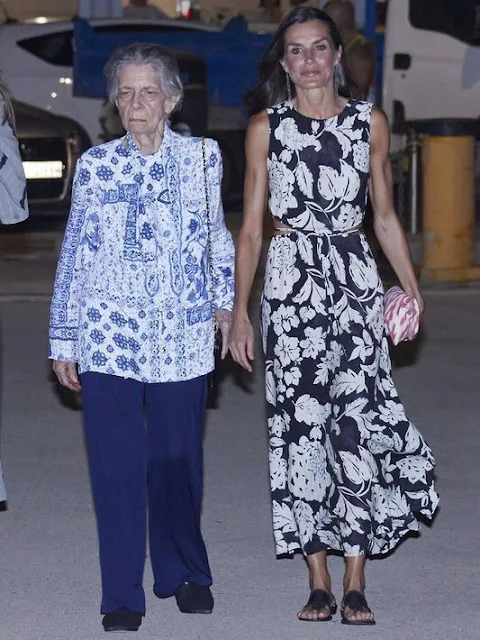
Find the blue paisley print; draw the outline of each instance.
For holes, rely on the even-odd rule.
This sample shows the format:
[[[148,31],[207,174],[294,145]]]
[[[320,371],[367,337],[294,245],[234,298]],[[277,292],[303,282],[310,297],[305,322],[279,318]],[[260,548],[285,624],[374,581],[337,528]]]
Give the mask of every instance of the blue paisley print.
[[[167,126],[159,152],[148,156],[142,155],[130,136],[90,149],[78,160],[74,182],[71,210],[58,265],[51,308],[49,358],[78,362],[80,372],[97,371],[148,382],[178,381],[201,376],[213,370],[213,310],[231,309],[233,304],[234,249],[231,235],[226,228],[220,194],[222,174],[221,154],[217,142],[207,138],[209,196],[211,221],[212,273],[209,273],[207,246],[208,235],[201,139],[178,136]]]

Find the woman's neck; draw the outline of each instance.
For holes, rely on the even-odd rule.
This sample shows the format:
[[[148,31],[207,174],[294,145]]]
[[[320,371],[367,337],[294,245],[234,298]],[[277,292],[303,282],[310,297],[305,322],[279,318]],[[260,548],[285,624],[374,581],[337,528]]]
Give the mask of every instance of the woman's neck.
[[[155,153],[159,150],[162,143],[164,133],[164,129],[158,130],[154,133],[144,133],[140,134],[132,133],[130,134],[132,138],[142,154],[143,155],[151,155]]]
[[[335,94],[333,90],[323,89],[324,90],[306,91],[299,91],[293,102],[293,107],[303,115],[316,119],[326,119],[334,116],[341,112],[345,106],[346,99]]]

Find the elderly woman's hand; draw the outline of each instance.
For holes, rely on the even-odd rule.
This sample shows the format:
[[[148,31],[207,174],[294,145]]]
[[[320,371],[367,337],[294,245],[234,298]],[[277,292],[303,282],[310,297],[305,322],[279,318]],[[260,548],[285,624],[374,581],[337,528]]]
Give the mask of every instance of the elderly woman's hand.
[[[254,330],[247,315],[242,316],[236,313],[233,323],[229,347],[233,360],[249,372],[254,371],[251,363],[254,359]]]
[[[232,312],[227,310],[221,309],[215,312],[215,319],[216,325],[221,332],[222,342],[221,358],[224,359],[228,351],[229,338],[232,321]]]
[[[61,384],[72,391],[80,391],[81,387],[77,371],[77,366],[75,362],[69,361],[63,361],[53,360],[53,370]]]

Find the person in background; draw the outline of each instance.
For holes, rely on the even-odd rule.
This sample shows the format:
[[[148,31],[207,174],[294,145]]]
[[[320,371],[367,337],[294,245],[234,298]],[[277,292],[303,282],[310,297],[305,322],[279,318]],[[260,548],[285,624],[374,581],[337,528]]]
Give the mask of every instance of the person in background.
[[[26,189],[26,181],[21,159],[18,142],[15,132],[15,120],[11,97],[10,93],[0,73],[0,223],[5,224],[13,224],[21,222],[27,219],[29,214]]]
[[[350,0],[329,0],[325,5],[324,10],[335,22],[340,33],[344,46],[344,52],[347,66],[356,89],[354,87],[354,97],[364,99],[374,102],[375,49],[372,43],[357,29],[355,19],[355,9]]]
[[[134,44],[115,51],[105,68],[109,98],[116,102],[126,134],[123,138],[94,147],[82,155],[76,166],[70,214],[58,264],[51,309],[49,356],[60,384],[74,391],[82,390],[85,434],[99,536],[103,624],[106,631],[137,631],[145,611],[143,580],[148,526],[155,595],[163,599],[174,595],[182,613],[212,613],[211,573],[200,525],[203,467],[203,428],[206,410],[207,376],[214,368],[214,327],[220,328],[226,353],[233,297],[234,251],[232,237],[225,225],[221,195],[222,169],[221,154],[217,141],[177,135],[169,126],[170,116],[181,100],[183,89],[176,60],[168,50],[155,44]]]
[[[349,0],[354,7],[355,13],[355,22],[358,29],[362,30],[365,24],[366,13],[367,3],[371,0]],[[319,8],[323,10],[328,1],[329,0],[321,0]]]
[[[300,7],[306,7],[319,8],[319,6],[320,0],[290,0],[290,6],[291,8]]]
[[[158,8],[150,4],[148,0],[130,0],[128,4],[123,9],[123,17],[133,19],[169,19],[169,16],[164,12]]]
[[[26,190],[26,181],[19,149],[18,141],[15,134],[15,120],[11,97],[10,93],[0,73],[0,224],[9,225],[21,222],[27,219],[29,214]],[[7,497],[0,461],[0,508],[2,511]]]
[[[281,19],[281,11],[280,0],[260,0],[260,10],[258,20],[259,22],[272,23],[279,23]]]

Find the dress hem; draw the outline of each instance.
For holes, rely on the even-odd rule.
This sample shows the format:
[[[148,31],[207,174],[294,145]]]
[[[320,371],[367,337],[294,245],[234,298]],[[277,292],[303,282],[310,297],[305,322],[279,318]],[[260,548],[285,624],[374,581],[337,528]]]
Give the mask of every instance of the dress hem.
[[[395,531],[395,538],[387,539],[387,543],[380,549],[373,551],[369,550],[365,553],[351,554],[346,554],[339,544],[338,546],[324,545],[324,549],[320,549],[311,553],[306,553],[300,543],[289,543],[287,551],[276,549],[276,556],[292,555],[297,551],[301,551],[305,557],[309,556],[324,550],[328,552],[337,552],[341,553],[346,557],[352,557],[365,555],[369,558],[383,556],[389,553],[410,533],[420,531],[420,525],[416,519],[410,520],[410,527],[408,524],[400,530]],[[429,517],[433,515],[431,513]]]

